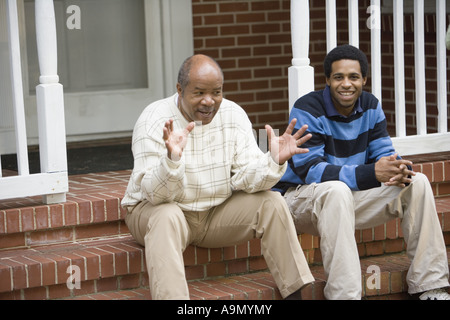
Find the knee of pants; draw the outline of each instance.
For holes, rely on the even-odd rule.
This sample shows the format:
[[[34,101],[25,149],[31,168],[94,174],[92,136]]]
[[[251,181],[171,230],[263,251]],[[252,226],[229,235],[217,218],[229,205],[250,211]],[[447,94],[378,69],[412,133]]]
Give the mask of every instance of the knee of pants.
[[[271,203],[276,207],[278,207],[280,204],[285,202],[283,197],[279,192],[269,191],[264,191],[257,194],[259,194],[260,195]]]
[[[420,186],[420,189],[423,190],[423,188],[430,188],[430,183],[426,175],[422,173],[418,172],[417,172],[415,176],[412,177],[412,181],[411,186]]]
[[[148,221],[146,225],[146,238],[154,236],[160,238],[169,236],[182,235],[187,233],[187,222],[183,212],[178,206],[171,204],[164,204],[157,206],[160,208],[155,207],[156,210],[150,214]]]
[[[264,192],[260,192],[262,208],[264,208],[267,212],[271,213],[275,211],[276,210],[286,214],[287,217],[291,217],[290,216],[289,210],[283,196],[278,192],[268,191]]]
[[[346,203],[353,203],[354,201],[351,189],[343,182],[339,181],[327,181],[329,182],[324,182],[317,185],[316,190],[316,198],[321,199],[324,201],[331,201],[336,204],[347,202]]]
[[[290,213],[285,200],[283,196],[279,192],[271,191],[264,191],[251,194],[249,200],[254,202],[255,214],[258,213],[255,217],[255,219],[258,215],[261,216],[273,217],[273,212],[279,212],[282,216],[286,215],[285,216],[290,219]]]
[[[338,181],[330,181],[330,182],[319,183],[315,191],[315,195],[314,212],[318,219],[328,216],[334,219],[341,219],[345,217],[349,217],[353,224],[355,215],[354,198],[351,190],[345,183]]]
[[[149,219],[147,226],[148,228],[152,228],[153,226],[172,227],[176,227],[181,224],[179,223],[185,220],[184,215],[182,211],[176,208],[170,208],[172,209],[161,211],[159,211],[151,216]]]
[[[254,194],[260,198],[254,200],[259,202],[259,207],[255,216],[257,220],[255,221],[256,225],[255,229],[257,237],[261,236],[261,234],[265,233],[268,229],[277,228],[282,225],[285,228],[289,228],[290,224],[292,224],[292,230],[294,230],[294,226],[292,222],[292,218],[289,209],[283,196],[279,192],[269,191]]]

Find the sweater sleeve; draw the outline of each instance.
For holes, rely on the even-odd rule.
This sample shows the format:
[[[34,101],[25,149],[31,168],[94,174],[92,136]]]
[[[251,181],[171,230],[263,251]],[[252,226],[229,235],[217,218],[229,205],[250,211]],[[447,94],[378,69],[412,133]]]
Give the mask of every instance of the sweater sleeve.
[[[134,158],[134,166],[127,189],[126,195],[123,202],[124,205],[131,205],[138,201],[145,199],[155,205],[166,202],[170,202],[176,197],[182,196],[183,188],[185,181],[185,165],[183,155],[179,161],[173,161],[168,158],[166,148],[163,139],[163,132],[164,122],[173,117],[168,113],[159,113],[157,108],[150,109],[143,113],[136,123],[133,135],[132,149]]]
[[[251,123],[246,114],[242,113],[240,119],[241,126],[236,130],[235,143],[235,153],[233,158],[231,183],[233,190],[242,190],[246,192],[251,193],[270,189],[278,182],[286,170],[287,164],[279,165],[273,161],[269,151],[265,153],[259,148],[252,130]]]

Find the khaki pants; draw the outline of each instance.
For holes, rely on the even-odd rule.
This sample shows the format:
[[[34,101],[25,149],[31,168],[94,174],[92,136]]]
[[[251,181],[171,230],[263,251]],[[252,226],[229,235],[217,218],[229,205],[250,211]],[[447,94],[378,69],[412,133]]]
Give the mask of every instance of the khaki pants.
[[[153,299],[189,299],[189,293],[185,275],[183,252],[189,244],[208,248],[225,247],[241,243],[254,238],[260,238],[264,257],[282,296],[285,297],[296,291],[305,285],[314,281],[299,243],[289,210],[282,196],[276,192],[267,191],[251,194],[236,192],[222,204],[205,212],[184,212],[174,203],[168,203],[154,206],[147,201],[142,201],[126,216],[126,224],[137,242],[145,247],[146,262],[149,276],[150,290]]]
[[[328,278],[324,293],[326,298],[331,300],[344,299],[361,299],[361,270],[355,236],[355,229],[363,229],[375,227],[397,217],[402,219],[401,227],[407,246],[407,255],[412,261],[406,278],[410,294],[448,286],[448,263],[446,249],[440,224],[438,220],[433,194],[428,180],[424,174],[417,173],[410,185],[405,188],[383,186],[365,191],[352,192],[344,183],[336,181],[300,186],[296,189],[292,187],[284,196],[293,215],[295,225],[298,233],[307,233],[320,236],[320,246],[325,272]]]

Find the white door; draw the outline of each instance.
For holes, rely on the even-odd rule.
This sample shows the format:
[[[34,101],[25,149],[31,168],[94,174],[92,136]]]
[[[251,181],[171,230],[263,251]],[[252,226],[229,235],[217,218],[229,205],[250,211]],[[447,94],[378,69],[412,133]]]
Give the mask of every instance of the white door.
[[[64,90],[67,142],[126,136],[130,136],[135,122],[143,109],[150,103],[175,91],[176,72],[183,59],[193,53],[192,21],[191,0],[54,0],[57,24],[58,54],[58,73]],[[36,46],[34,7],[34,0],[18,0],[19,6],[23,6],[23,38],[25,104],[27,124],[27,132],[29,144],[37,144],[38,140],[35,88],[39,83],[39,71]],[[181,43],[174,49],[171,43]]]

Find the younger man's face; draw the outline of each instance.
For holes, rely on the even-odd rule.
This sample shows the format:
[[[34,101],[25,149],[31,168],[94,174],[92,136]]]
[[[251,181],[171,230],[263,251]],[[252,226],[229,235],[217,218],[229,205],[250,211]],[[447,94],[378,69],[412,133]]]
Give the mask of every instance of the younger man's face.
[[[330,77],[326,79],[327,84],[330,88],[331,96],[334,106],[341,115],[348,116],[352,113],[358,98],[361,96],[365,84],[367,80],[367,77],[363,77],[362,74],[360,64],[358,60],[349,60],[346,59],[335,61],[332,65]]]

